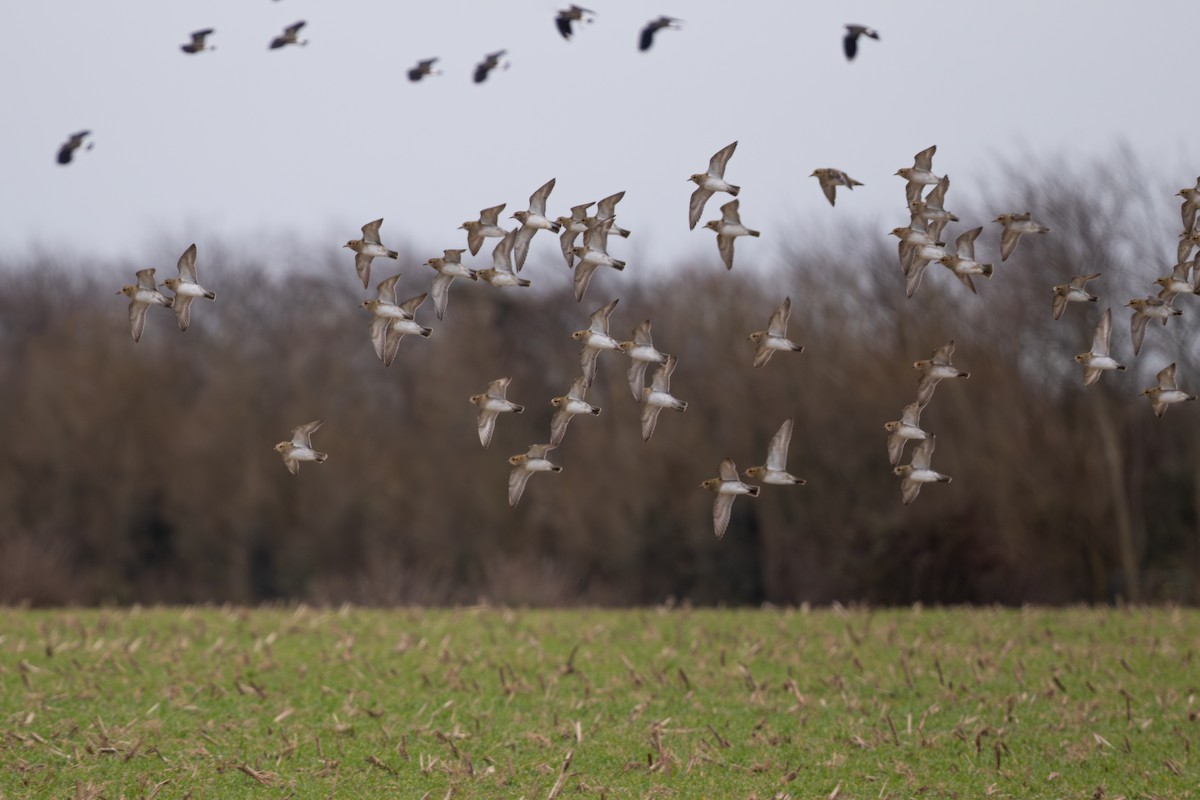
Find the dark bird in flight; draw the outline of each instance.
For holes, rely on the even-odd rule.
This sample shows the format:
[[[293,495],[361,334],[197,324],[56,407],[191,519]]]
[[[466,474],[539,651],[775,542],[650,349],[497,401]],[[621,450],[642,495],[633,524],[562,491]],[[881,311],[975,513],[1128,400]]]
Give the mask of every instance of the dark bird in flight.
[[[299,32],[306,24],[304,20],[296,22],[292,25],[285,28],[283,34],[274,38],[270,44],[269,49],[278,49],[290,44],[304,46],[308,44],[308,40],[300,40],[298,37]]]
[[[855,24],[846,24],[845,27],[847,31],[843,40],[843,47],[847,60],[853,60],[857,54],[858,39],[862,34],[876,40],[880,38],[878,32],[871,28],[866,26]]]
[[[573,34],[572,22],[581,21],[592,23],[595,12],[577,5],[573,4],[567,9],[562,9],[558,11],[555,21],[556,27],[564,39],[570,40]]]
[[[441,74],[439,70],[434,70],[433,65],[438,61],[438,57],[418,61],[417,66],[409,70],[407,74],[410,81],[414,82],[419,81],[427,75]]]
[[[66,165],[71,163],[75,150],[83,145],[85,137],[89,136],[91,131],[85,130],[71,135],[68,140],[59,149],[57,155],[57,162],[62,165]],[[88,149],[90,150],[92,146],[89,142]]]
[[[501,64],[501,59],[506,53],[506,49],[488,54],[483,61],[478,64],[475,69],[473,78],[475,83],[481,83],[485,81],[492,70]],[[504,64],[505,68],[507,68],[507,63]]]
[[[209,50],[216,50],[215,46],[208,46],[205,42],[206,37],[214,33],[214,29],[210,28],[196,31],[191,34],[191,42],[179,47],[182,51],[188,54],[194,54]]]
[[[660,16],[659,18],[648,23],[641,31],[639,41],[639,50],[646,51],[650,49],[653,44],[654,37],[658,30],[665,28],[672,29],[679,29],[680,20],[666,16]]]

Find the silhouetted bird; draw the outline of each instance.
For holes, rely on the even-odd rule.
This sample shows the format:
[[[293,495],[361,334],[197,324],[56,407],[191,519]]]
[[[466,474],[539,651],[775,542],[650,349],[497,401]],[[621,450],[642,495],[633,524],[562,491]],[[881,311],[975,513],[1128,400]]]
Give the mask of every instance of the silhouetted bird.
[[[573,4],[567,9],[562,9],[558,11],[555,21],[556,27],[563,38],[569,40],[573,34],[572,26],[572,22],[579,21],[583,21],[589,23],[593,22],[593,17],[587,15],[595,15],[594,11]]]
[[[417,66],[409,70],[407,74],[410,81],[414,82],[419,81],[427,75],[434,75],[441,74],[440,71],[433,69],[433,65],[438,61],[438,57],[418,61]]]
[[[57,156],[57,163],[64,165],[71,163],[75,150],[82,146],[85,138],[91,133],[88,129],[74,134],[70,135],[68,141],[63,144],[58,151]],[[92,146],[89,142],[88,149],[90,150]]]
[[[290,44],[304,46],[308,45],[308,40],[300,40],[298,37],[299,32],[306,24],[304,20],[296,22],[292,25],[285,28],[283,34],[274,38],[269,45],[269,49],[277,49]]]
[[[492,70],[501,65],[501,58],[506,54],[506,50],[501,50],[487,55],[484,60],[477,65],[475,69],[473,78],[475,83],[481,83],[485,81]],[[507,68],[507,63],[504,67]]]
[[[181,46],[181,50],[188,54],[195,54],[199,52],[215,50],[215,46],[207,46],[205,42],[206,37],[214,33],[214,29],[210,29],[197,30],[191,34],[191,42]]]
[[[866,26],[854,24],[847,24],[845,27],[847,31],[843,40],[843,47],[847,60],[853,60],[856,56],[858,39],[862,34],[876,40],[880,38],[878,32],[871,28]]]
[[[661,29],[665,28],[674,29],[678,29],[680,20],[675,19],[668,16],[660,16],[659,18],[648,23],[641,31],[639,41],[639,50],[646,51],[650,49],[653,44],[655,34]]]

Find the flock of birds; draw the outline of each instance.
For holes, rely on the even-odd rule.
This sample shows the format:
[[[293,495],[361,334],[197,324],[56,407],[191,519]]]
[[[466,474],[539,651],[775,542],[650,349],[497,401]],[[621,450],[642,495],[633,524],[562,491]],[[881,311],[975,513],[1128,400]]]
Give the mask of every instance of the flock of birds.
[[[609,236],[628,238],[631,232],[616,223],[616,208],[625,192],[570,207],[569,213],[552,218],[547,206],[556,181],[552,178],[530,194],[528,207],[509,215],[517,223],[509,229],[499,221],[507,203],[487,207],[458,228],[466,232],[466,247],[447,249],[424,263],[435,272],[429,291],[397,302],[398,273],[378,283],[375,296],[360,305],[371,314],[370,337],[376,356],[389,367],[407,335],[429,338],[434,330],[418,323],[415,317],[431,292],[439,321],[446,315],[450,287],[456,278],[486,282],[497,288],[530,287],[530,279],[519,277],[538,231],[557,233],[566,266],[574,271],[574,298],[581,302],[596,270],[603,266],[621,272],[627,263],[608,253]],[[655,348],[649,318],[636,326],[629,341],[620,341],[609,334],[609,320],[620,300],[614,299],[591,314],[588,327],[570,334],[581,345],[580,372],[563,395],[549,400],[554,410],[548,440],[509,458],[508,501],[516,507],[533,473],[562,471],[547,456],[563,442],[572,418],[602,413],[585,398],[596,377],[598,357],[607,350],[629,357],[628,380],[632,395],[641,405],[641,436],[649,442],[663,408],[683,413],[689,404],[671,395],[670,381],[678,359]],[[991,278],[995,266],[976,261],[975,242],[983,228],[978,226],[959,235],[951,252],[940,238],[946,226],[960,218],[944,208],[950,177],[933,174],[934,145],[916,154],[913,165],[895,173],[905,179],[910,225],[890,231],[899,239],[899,257],[909,298],[919,289],[927,267],[935,262],[945,266],[974,293],[973,277]],[[916,400],[905,406],[900,419],[886,423],[888,457],[901,481],[901,500],[911,504],[925,483],[952,480],[930,468],[936,437],[920,428],[920,417],[940,380],[970,377],[952,364],[953,340],[912,365],[920,372]],[[217,298],[198,281],[195,243],[178,258],[178,276],[157,284],[153,267],[136,272],[136,283],[124,287],[133,339],[140,341],[152,305],[173,310],[181,332],[190,326],[192,300]],[[1134,352],[1138,352],[1150,319],[1167,320],[1182,313],[1171,306],[1177,294],[1200,293],[1200,268],[1187,258],[1200,241],[1196,218],[1200,205],[1200,178],[1195,188],[1182,190],[1184,231],[1179,246],[1179,262],[1171,275],[1158,280],[1159,295],[1129,301]],[[759,496],[760,486],[744,482],[741,476],[770,485],[804,485],[785,468],[794,422],[787,418],[770,441],[765,464],[739,472],[732,458],[722,460],[718,475],[700,486],[715,493],[712,518],[716,537],[725,535],[737,495]],[[762,235],[741,223],[738,197],[742,188],[725,180],[725,172],[738,144],[735,140],[712,155],[706,170],[688,177],[696,186],[688,203],[688,228],[695,229],[711,196],[720,192],[733,198],[720,207],[721,216],[702,226],[716,233],[718,251],[727,269],[733,269],[735,239]],[[525,407],[506,398],[510,377],[501,377],[468,400],[478,408],[477,429],[481,446],[489,447],[500,413],[523,413]],[[762,330],[746,337],[755,344],[753,366],[764,367],[776,352],[802,352],[804,348],[786,337],[792,301],[785,297]],[[361,237],[347,241],[362,288],[369,288],[374,258],[398,260],[400,254],[381,242],[382,217],[362,225]],[[1104,371],[1126,369],[1110,356],[1111,312],[1108,308],[1098,323],[1090,352],[1075,357],[1084,367],[1084,385],[1093,385]],[[296,475],[302,462],[324,463],[328,454],[313,449],[311,439],[323,422],[316,420],[295,427],[290,439],[274,445],[288,471]],[[1007,261],[1023,235],[1048,232],[1027,213],[1004,213],[994,220],[1002,226],[1000,258]],[[1144,390],[1159,417],[1168,405],[1197,398],[1177,389],[1174,363],[1158,372],[1158,385]],[[1080,275],[1053,289],[1052,314],[1060,319],[1070,303],[1096,301],[1085,287],[1096,275]],[[818,168],[812,173],[830,204],[835,206],[837,189],[864,185],[840,169]],[[555,17],[556,30],[570,41],[577,23],[593,21],[593,11],[573,4]],[[880,39],[875,29],[847,24],[842,46],[847,59],[855,58],[860,37]],[[681,21],[664,15],[648,23],[639,34],[639,49],[649,50],[658,30],[677,28]],[[181,49],[189,55],[212,50],[212,28],[196,31]],[[487,238],[497,239],[490,268],[463,265],[464,253],[477,256]],[[308,42],[299,38],[304,21],[289,26],[269,43],[270,50]],[[68,165],[91,131],[74,133],[58,152],[59,163]],[[483,83],[490,71],[503,64],[504,50],[491,53],[475,68],[474,81]],[[435,58],[420,61],[408,74],[413,82],[438,73]],[[899,464],[908,441],[918,441],[908,464]],[[644,377],[651,364],[657,366],[647,387]]]
[[[899,257],[909,298],[919,289],[926,267],[935,261],[948,268],[971,292],[977,292],[971,276],[992,277],[994,265],[976,261],[974,244],[983,226],[964,231],[956,240],[953,254],[939,238],[947,224],[960,219],[943,207],[950,177],[934,175],[932,164],[936,144],[916,154],[913,166],[899,169],[895,174],[906,179],[906,194],[911,224],[890,231],[899,239]],[[906,505],[915,499],[924,483],[948,482],[952,479],[930,468],[936,437],[920,428],[920,416],[941,379],[970,377],[952,364],[954,340],[933,352],[930,359],[915,361],[913,367],[921,372],[915,401],[905,406],[899,420],[887,422],[889,457],[896,475],[900,476],[902,500]],[[1200,240],[1196,219],[1200,206],[1200,177],[1195,188],[1184,188],[1176,195],[1184,198],[1181,213],[1184,225],[1172,274],[1155,280],[1159,294],[1131,300],[1131,336],[1135,356],[1140,352],[1147,325],[1153,319],[1164,324],[1183,313],[1171,305],[1178,294],[1200,294],[1200,259],[1188,260]],[[1095,385],[1104,371],[1127,369],[1109,354],[1113,312],[1107,308],[1094,331],[1091,351],[1074,356],[1084,368],[1084,386]],[[1030,212],[1001,214],[993,221],[1002,226],[1000,256],[1002,263],[1014,252],[1023,234],[1046,234],[1050,229],[1032,219]],[[1144,390],[1155,416],[1161,417],[1169,405],[1198,398],[1177,388],[1175,362],[1157,372],[1157,384]],[[1098,298],[1087,291],[1087,283],[1100,277],[1099,273],[1073,276],[1067,284],[1053,286],[1051,308],[1054,319],[1061,319],[1070,303],[1095,302]],[[836,185],[860,185],[838,170],[819,170],[817,174],[832,204]],[[907,441],[918,440],[909,464],[899,465]],[[924,187],[934,187],[925,194]]]

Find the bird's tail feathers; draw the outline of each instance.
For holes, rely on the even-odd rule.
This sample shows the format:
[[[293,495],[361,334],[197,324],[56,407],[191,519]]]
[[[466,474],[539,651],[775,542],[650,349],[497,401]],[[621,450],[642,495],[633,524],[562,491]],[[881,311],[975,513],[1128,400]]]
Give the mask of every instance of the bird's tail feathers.
[[[994,272],[994,265],[990,264],[982,264],[981,267],[981,274],[986,278],[991,278]]]
[[[328,457],[328,453],[318,452],[314,452],[314,460],[319,463],[326,461]]]
[[[398,259],[398,251],[388,250],[387,252],[387,256],[392,259]]]
[[[729,194],[736,197],[741,191],[741,187],[735,185],[729,184]]]

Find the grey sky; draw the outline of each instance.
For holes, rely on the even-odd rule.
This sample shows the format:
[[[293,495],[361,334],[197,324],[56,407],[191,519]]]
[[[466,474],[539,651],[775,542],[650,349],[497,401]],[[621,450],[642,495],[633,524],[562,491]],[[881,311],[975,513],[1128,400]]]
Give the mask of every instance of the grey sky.
[[[702,170],[711,154],[734,139],[741,141],[725,177],[742,186],[742,221],[764,231],[763,239],[738,243],[738,264],[776,263],[793,219],[879,223],[880,235],[905,221],[903,181],[892,174],[917,151],[936,142],[935,171],[953,176],[950,198],[980,195],[999,174],[995,161],[1106,155],[1126,140],[1159,180],[1185,186],[1200,172],[1192,57],[1200,7],[1192,0],[1143,3],[1075,2],[711,2],[587,2],[599,15],[568,44],[554,30],[555,2],[317,2],[313,0],[131,0],[119,3],[48,0],[10,4],[0,15],[0,106],[6,110],[0,161],[0,255],[17,256],[34,249],[129,259],[130,267],[169,266],[188,243],[239,242],[264,255],[284,235],[336,245],[356,236],[363,222],[383,216],[383,242],[431,255],[466,242],[458,225],[483,207],[507,201],[506,217],[547,179],[558,177],[549,212],[626,189],[618,218],[634,237],[611,248],[635,270],[650,272],[694,253],[721,269],[711,231],[687,229],[688,174]],[[866,184],[829,208],[810,172],[821,165],[842,168]],[[65,168],[54,163],[55,150],[70,132],[92,129],[96,148]],[[650,53],[635,49],[640,26],[661,12],[684,19],[683,30],[661,32]],[[873,25],[883,39],[862,42],[856,62],[846,63],[839,42],[846,21]],[[486,51],[507,48],[512,67],[475,86],[469,75]],[[285,26],[303,18],[311,46],[267,52],[267,42]],[[214,26],[216,51],[188,57],[178,50],[193,29]],[[412,85],[404,74],[418,59],[439,55],[444,74]],[[553,237],[542,234],[532,243],[531,262],[560,257]],[[701,221],[716,217],[722,198],[716,196]]]

